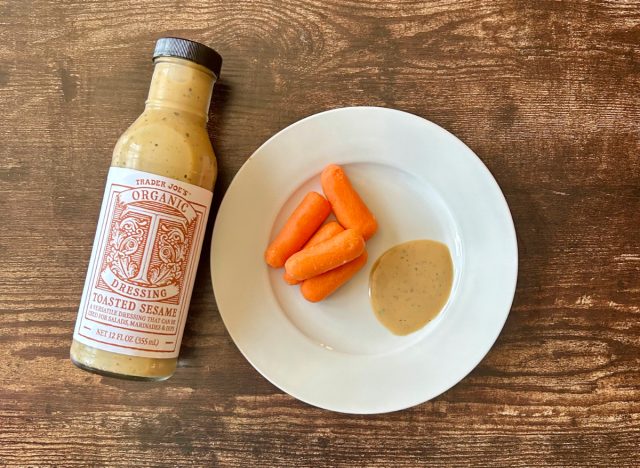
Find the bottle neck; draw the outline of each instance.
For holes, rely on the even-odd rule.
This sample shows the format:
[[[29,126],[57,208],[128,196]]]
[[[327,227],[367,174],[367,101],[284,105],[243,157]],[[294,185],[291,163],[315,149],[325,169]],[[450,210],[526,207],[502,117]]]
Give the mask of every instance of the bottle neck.
[[[188,60],[174,57],[160,57],[155,60],[155,66],[146,105],[146,109],[163,108],[176,110],[191,114],[207,121],[213,88],[216,78],[213,72],[202,66]]]

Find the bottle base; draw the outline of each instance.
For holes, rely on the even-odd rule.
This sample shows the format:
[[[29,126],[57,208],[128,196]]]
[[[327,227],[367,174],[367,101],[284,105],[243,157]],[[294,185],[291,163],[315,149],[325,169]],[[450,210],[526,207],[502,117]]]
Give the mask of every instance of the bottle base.
[[[82,363],[78,361],[71,357],[70,359],[73,364],[77,367],[83,370],[96,374],[108,377],[117,378],[122,380],[143,381],[147,381],[160,382],[168,379],[173,375],[161,376],[140,376],[121,374],[108,371],[92,367]]]

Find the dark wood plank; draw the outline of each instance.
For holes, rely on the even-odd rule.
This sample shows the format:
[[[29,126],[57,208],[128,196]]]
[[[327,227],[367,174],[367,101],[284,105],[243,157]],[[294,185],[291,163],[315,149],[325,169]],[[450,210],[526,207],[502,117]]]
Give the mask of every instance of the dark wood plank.
[[[319,0],[246,2],[107,1],[0,2],[0,251],[3,260],[0,283],[0,465],[113,465],[332,466],[573,465],[640,465],[640,159],[640,1],[475,1],[324,2]],[[432,120],[458,135],[483,159],[503,188],[517,225],[521,271],[513,311],[494,349],[464,381],[434,400],[404,412],[366,417],[335,414],[307,406],[280,392],[251,368],[232,343],[218,315],[209,279],[206,254],[200,267],[178,373],[165,384],[121,382],[81,372],[68,361],[68,349],[114,140],[142,110],[151,72],[150,53],[157,36],[183,35],[215,46],[225,58],[221,82],[216,87],[209,128],[221,164],[215,206],[246,158],[273,133],[308,114],[345,105],[382,105],[407,110]]]

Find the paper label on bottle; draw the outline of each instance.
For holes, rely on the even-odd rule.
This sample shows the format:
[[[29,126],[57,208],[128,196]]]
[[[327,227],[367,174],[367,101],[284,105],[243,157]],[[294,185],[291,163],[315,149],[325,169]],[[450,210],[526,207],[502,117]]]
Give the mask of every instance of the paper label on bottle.
[[[131,169],[112,167],[109,172],[105,192],[73,339],[92,347],[125,355],[158,358],[172,358],[178,356],[212,197],[212,192],[197,186],[169,178]]]

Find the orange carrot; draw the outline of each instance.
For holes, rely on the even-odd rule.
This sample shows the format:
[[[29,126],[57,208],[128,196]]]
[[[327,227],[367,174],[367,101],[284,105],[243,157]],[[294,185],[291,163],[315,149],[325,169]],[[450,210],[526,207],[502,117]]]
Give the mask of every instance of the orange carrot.
[[[321,182],[324,193],[330,203],[338,221],[347,229],[357,229],[366,240],[373,236],[377,230],[377,222],[375,218],[351,184],[343,169],[339,165],[331,164],[324,169],[321,175]]]
[[[340,232],[344,231],[344,229],[339,223],[332,221],[322,226],[318,230],[304,246],[303,249],[307,248],[322,242],[329,239]],[[285,271],[283,277],[285,281],[290,285],[295,285],[300,282],[291,276]]]
[[[334,292],[353,277],[367,262],[368,255],[366,249],[359,257],[339,267],[314,277],[308,279],[303,282],[300,288],[302,294],[305,299],[311,302],[317,302],[323,300]]]
[[[301,282],[290,275],[285,271],[283,274],[283,278],[286,283],[293,286],[294,285],[296,285],[300,283]]]
[[[309,192],[290,216],[281,230],[266,250],[264,256],[266,263],[274,268],[278,268],[282,267],[290,256],[301,249],[328,216],[331,210],[330,205],[324,197],[316,192]]]
[[[341,232],[345,230],[337,221],[332,221],[320,227],[304,246],[303,248],[311,247],[331,238],[332,237]]]
[[[343,265],[361,255],[365,247],[365,243],[363,238],[358,231],[352,229],[348,229],[325,241],[308,248],[300,251],[291,256],[286,262],[285,267],[287,273],[297,280],[303,280],[323,273]]]

